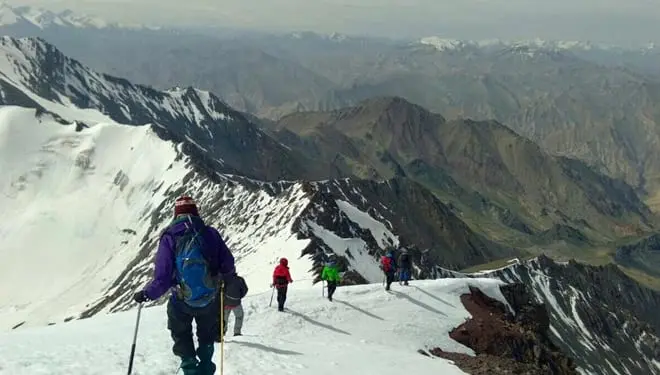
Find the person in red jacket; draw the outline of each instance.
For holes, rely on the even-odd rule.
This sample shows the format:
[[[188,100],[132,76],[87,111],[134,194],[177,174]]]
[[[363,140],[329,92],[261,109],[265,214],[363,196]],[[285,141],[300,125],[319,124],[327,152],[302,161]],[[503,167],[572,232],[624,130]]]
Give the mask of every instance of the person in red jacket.
[[[277,294],[278,308],[279,311],[284,311],[284,305],[286,300],[287,290],[288,284],[293,282],[289,271],[288,264],[288,260],[285,258],[281,258],[279,265],[275,267],[273,274],[273,282],[271,286],[277,288],[278,296]]]

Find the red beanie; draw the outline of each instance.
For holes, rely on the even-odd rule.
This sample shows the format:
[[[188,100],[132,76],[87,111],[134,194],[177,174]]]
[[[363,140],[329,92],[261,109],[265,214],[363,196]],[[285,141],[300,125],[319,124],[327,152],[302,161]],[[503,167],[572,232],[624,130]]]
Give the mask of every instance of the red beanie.
[[[189,214],[199,216],[198,210],[195,201],[191,197],[187,196],[182,196],[175,201],[174,216],[177,216],[183,214]]]

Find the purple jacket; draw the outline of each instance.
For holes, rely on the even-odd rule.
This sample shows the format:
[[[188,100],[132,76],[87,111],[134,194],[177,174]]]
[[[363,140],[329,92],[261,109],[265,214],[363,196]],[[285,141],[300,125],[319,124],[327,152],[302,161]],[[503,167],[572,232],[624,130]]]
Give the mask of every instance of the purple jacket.
[[[193,225],[198,231],[202,231],[206,227],[206,231],[203,237],[207,245],[203,254],[206,260],[210,263],[211,272],[212,276],[234,274],[235,270],[234,258],[227,246],[216,229],[206,225],[199,216],[186,216],[176,217],[161,236],[158,250],[155,259],[154,279],[144,290],[147,297],[151,300],[155,300],[159,298],[171,288],[177,285],[175,278],[175,243],[174,236],[180,235],[186,230],[186,226],[190,226],[192,221]]]

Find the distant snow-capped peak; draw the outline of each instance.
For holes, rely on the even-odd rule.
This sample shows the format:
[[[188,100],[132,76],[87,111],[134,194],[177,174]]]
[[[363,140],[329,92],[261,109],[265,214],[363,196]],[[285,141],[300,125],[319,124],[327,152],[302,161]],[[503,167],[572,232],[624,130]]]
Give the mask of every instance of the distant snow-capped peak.
[[[496,39],[473,41],[475,40],[463,40],[444,38],[436,36],[429,36],[419,40],[420,44],[432,46],[441,51],[458,50],[462,50],[466,48],[486,48],[490,47],[503,48],[509,48],[531,50],[566,51],[571,50],[576,51],[605,50],[623,48],[607,44],[588,41],[545,40],[539,38],[528,40],[506,40]],[[645,49],[653,48],[657,47],[652,43],[645,45]]]
[[[149,27],[142,25],[132,25],[108,22],[100,18],[76,13],[69,9],[59,12],[55,12],[41,8],[26,6],[12,6],[4,2],[0,2],[0,26],[8,26],[16,24],[28,24],[41,29],[57,26],[62,27],[85,28],[101,29],[110,28],[133,28],[137,29],[148,28],[153,29],[153,27]]]

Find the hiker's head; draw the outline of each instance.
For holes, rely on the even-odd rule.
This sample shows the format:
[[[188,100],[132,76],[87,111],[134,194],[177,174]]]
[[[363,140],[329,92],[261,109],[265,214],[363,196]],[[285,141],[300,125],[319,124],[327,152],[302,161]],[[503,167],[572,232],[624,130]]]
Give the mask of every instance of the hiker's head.
[[[180,215],[187,214],[199,216],[199,213],[195,202],[192,197],[186,196],[182,196],[175,200],[174,215],[175,217]]]
[[[288,266],[288,262],[287,258],[281,258],[280,261],[280,265],[285,266],[285,267]]]

